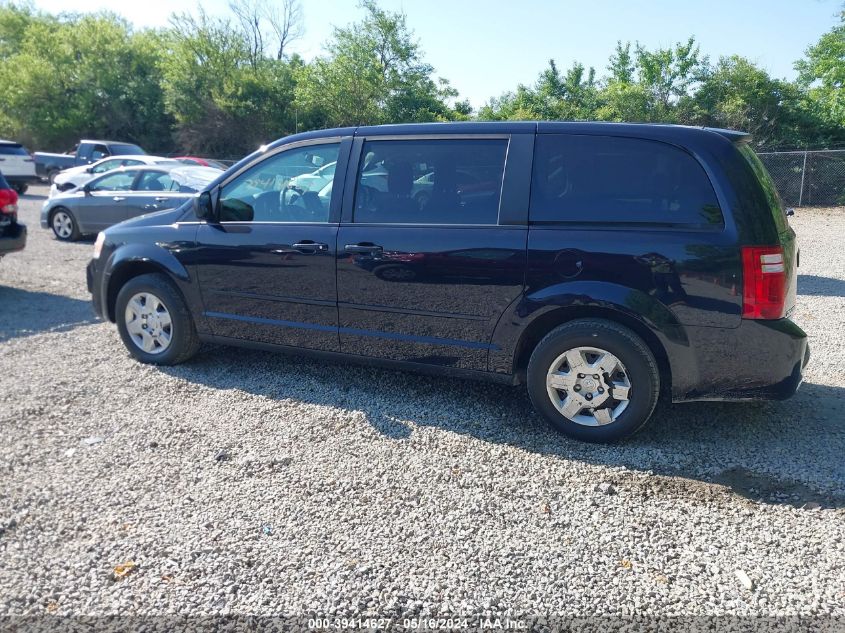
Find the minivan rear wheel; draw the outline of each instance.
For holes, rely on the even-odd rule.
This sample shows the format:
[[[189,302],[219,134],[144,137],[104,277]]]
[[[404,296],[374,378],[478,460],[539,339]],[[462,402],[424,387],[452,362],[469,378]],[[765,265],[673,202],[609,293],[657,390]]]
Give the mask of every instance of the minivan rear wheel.
[[[131,278],[120,290],[116,300],[115,315],[119,332],[126,348],[138,360],[145,363],[163,365],[174,365],[185,361],[195,354],[200,344],[194,323],[184,299],[176,286],[164,274],[152,273]]]
[[[558,326],[543,338],[533,352],[528,365],[527,378],[528,392],[535,407],[559,431],[578,440],[593,442],[613,442],[632,435],[648,421],[657,403],[660,387],[659,369],[653,355],[647,345],[631,330],[614,322],[602,319],[580,319]]]

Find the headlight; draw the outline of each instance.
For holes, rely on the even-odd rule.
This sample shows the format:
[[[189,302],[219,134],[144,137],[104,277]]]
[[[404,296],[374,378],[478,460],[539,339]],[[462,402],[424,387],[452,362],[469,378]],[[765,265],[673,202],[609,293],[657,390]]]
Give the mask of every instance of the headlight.
[[[94,251],[93,255],[94,259],[98,259],[101,253],[105,240],[105,232],[99,232],[95,241],[94,246]]]

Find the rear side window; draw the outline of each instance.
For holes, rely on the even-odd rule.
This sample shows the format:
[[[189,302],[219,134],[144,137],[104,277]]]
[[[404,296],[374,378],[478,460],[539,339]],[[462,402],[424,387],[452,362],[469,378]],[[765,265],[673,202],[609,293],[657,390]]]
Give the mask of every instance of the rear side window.
[[[360,223],[420,224],[462,224],[497,225],[507,143],[507,139],[433,139],[423,140],[368,141],[364,145],[357,177],[354,221]]]
[[[723,226],[723,219],[716,196],[708,177],[697,160],[683,150],[664,143],[633,138],[575,135],[538,135],[536,141],[530,207],[531,223],[591,223],[681,225],[696,227]]]
[[[13,155],[24,156],[29,157],[29,154],[23,146],[16,144],[0,144],[0,155]]]
[[[174,182],[170,175],[164,172],[152,171],[145,171],[142,174],[136,186],[136,190],[141,191],[168,191],[174,188]],[[179,189],[177,184],[176,189]]]
[[[116,155],[144,155],[145,151],[137,145],[120,143],[113,143],[111,146],[111,154]]]

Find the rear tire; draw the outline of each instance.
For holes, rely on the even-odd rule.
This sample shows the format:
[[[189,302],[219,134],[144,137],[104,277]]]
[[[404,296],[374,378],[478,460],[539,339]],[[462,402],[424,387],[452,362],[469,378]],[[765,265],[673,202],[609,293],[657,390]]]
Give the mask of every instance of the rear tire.
[[[631,330],[612,321],[601,319],[580,319],[558,326],[542,339],[533,352],[528,365],[527,384],[529,395],[534,406],[559,432],[578,440],[590,442],[614,442],[632,435],[645,425],[654,411],[660,390],[660,373],[653,354],[644,342]]]
[[[78,225],[74,215],[70,210],[63,207],[57,207],[50,215],[50,225],[57,239],[63,241],[75,241],[79,239],[81,235]]]
[[[181,293],[172,281],[164,274],[155,273],[142,275],[132,278],[121,287],[116,300],[115,317],[120,335],[130,354],[143,363],[162,365],[173,365],[181,363],[195,355],[200,345],[193,318]]]

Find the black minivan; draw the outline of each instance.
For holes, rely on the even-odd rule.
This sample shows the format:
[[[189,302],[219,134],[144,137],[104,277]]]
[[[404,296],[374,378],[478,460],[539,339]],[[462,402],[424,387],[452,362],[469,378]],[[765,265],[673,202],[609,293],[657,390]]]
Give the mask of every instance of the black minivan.
[[[195,199],[180,208],[126,221],[99,234],[87,279],[97,313],[115,323],[129,352],[143,363],[172,364],[188,360],[205,341],[384,363],[396,367],[525,384],[535,407],[563,433],[586,441],[612,441],[632,434],[649,419],[661,394],[672,401],[787,398],[797,390],[809,355],[806,334],[788,318],[795,301],[798,252],[794,235],[770,178],[740,132],[664,125],[556,122],[412,124],[323,130],[289,136],[257,151],[228,170]]]

